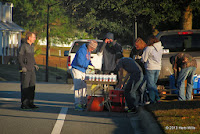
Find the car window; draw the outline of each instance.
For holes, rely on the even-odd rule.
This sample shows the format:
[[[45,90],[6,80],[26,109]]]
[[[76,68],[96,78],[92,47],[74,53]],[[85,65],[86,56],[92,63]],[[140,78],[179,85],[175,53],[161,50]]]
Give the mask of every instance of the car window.
[[[77,41],[79,42],[75,42],[71,51],[71,53],[76,53],[80,47],[80,46],[84,44],[88,44],[90,42],[85,42],[79,41],[81,42]],[[99,47],[102,43],[103,42],[98,42],[98,46],[93,52],[92,50],[92,54],[96,54],[98,49],[99,49]]]
[[[168,50],[172,52],[187,51],[196,51],[200,50],[200,34],[180,34],[182,35],[176,34],[178,35],[166,35],[161,37],[160,39],[165,49],[170,49]]]

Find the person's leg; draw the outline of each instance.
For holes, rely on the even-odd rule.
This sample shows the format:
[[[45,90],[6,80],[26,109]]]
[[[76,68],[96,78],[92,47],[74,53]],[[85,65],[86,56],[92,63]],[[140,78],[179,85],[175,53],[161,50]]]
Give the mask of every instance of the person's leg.
[[[185,81],[188,75],[189,70],[187,69],[189,68],[183,68],[185,69],[181,69],[181,72],[180,70],[179,75],[177,81],[177,88],[179,92],[178,99],[180,101],[185,101],[186,100],[185,93]]]
[[[31,107],[29,107],[30,103],[30,95],[29,97],[30,92],[29,88],[30,78],[31,75],[29,71],[25,72],[27,73],[22,73],[21,76],[22,74],[21,79],[22,77],[21,82],[21,101],[22,103],[21,108],[25,108],[26,109]]]
[[[130,92],[134,107],[138,106],[139,104],[140,97],[139,94],[139,88],[142,82],[144,77],[143,78],[143,73],[142,72],[138,74],[134,74],[133,77],[133,81],[134,81],[132,85],[131,91]]]
[[[80,71],[76,69],[72,68],[72,74],[74,85],[74,95],[75,103],[74,101],[75,106],[81,103],[80,100],[81,102],[81,90],[80,92],[81,88],[81,85],[82,83]]]
[[[33,108],[38,108],[38,107],[34,105],[35,91],[36,75],[34,70],[33,72],[32,70],[31,74],[30,85],[29,89],[30,87],[30,107]]]
[[[133,76],[132,73],[125,87],[124,88],[124,93],[126,102],[128,109],[130,109],[134,106],[133,105],[130,93],[132,85],[133,84],[136,82],[133,82]]]
[[[193,83],[193,77],[195,73],[196,69],[195,67],[190,67],[189,70],[190,70],[188,74],[187,81],[186,95],[186,100],[191,100],[192,98],[190,97],[192,97]]]
[[[161,70],[155,70],[154,84],[156,85],[154,85],[155,89],[154,87],[155,96],[155,100],[156,102],[160,100],[160,99],[157,87],[157,83],[160,71]]]
[[[139,88],[140,94],[140,104],[143,105],[145,103],[146,93],[145,93],[147,88],[146,84],[147,85],[146,78],[145,74],[142,82]]]
[[[81,99],[80,101],[81,105],[85,106],[87,102],[87,86],[84,80],[85,80],[85,73],[81,72],[80,71],[81,79],[81,87],[80,92],[81,96],[80,100]]]
[[[147,85],[147,88],[149,92],[149,95],[150,103],[155,103],[155,90],[154,92],[155,85],[154,72],[156,71],[152,70],[146,70]]]

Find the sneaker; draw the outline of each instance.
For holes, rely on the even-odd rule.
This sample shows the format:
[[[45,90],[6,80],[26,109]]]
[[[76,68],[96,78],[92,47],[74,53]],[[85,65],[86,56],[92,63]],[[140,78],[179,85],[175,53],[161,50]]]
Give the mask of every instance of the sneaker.
[[[83,111],[84,109],[84,107],[83,109],[81,104],[77,104],[75,107],[75,110],[78,111]]]
[[[83,104],[80,106],[84,109],[88,108],[87,107],[87,104]]]
[[[128,113],[131,113],[136,114],[138,112],[137,108],[134,107],[134,108],[128,110]]]
[[[146,105],[150,104],[150,101],[146,101],[148,102],[145,102],[145,106]]]
[[[30,110],[32,109],[28,106],[21,105],[21,109],[24,110]]]
[[[35,109],[39,108],[39,107],[35,105],[31,105],[30,108]]]

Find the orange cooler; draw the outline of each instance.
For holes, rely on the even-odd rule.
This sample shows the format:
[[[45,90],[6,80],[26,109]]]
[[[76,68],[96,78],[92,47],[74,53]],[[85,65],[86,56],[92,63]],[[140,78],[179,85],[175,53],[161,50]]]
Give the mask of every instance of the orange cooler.
[[[101,111],[105,110],[104,109],[104,107],[103,100],[104,102],[104,97],[100,96],[88,96],[87,99],[87,105],[88,111],[98,111],[96,112]]]

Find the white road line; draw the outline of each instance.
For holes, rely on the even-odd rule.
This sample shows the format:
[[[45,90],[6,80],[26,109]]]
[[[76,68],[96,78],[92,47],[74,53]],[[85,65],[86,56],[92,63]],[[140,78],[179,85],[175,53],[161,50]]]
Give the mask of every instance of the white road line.
[[[64,122],[68,109],[68,107],[62,107],[62,108],[59,114],[56,122],[51,134],[60,134],[61,130],[63,126]]]
[[[10,98],[0,98],[0,100],[5,101],[20,101],[20,99]]]
[[[69,90],[74,90],[74,84],[71,89]]]

